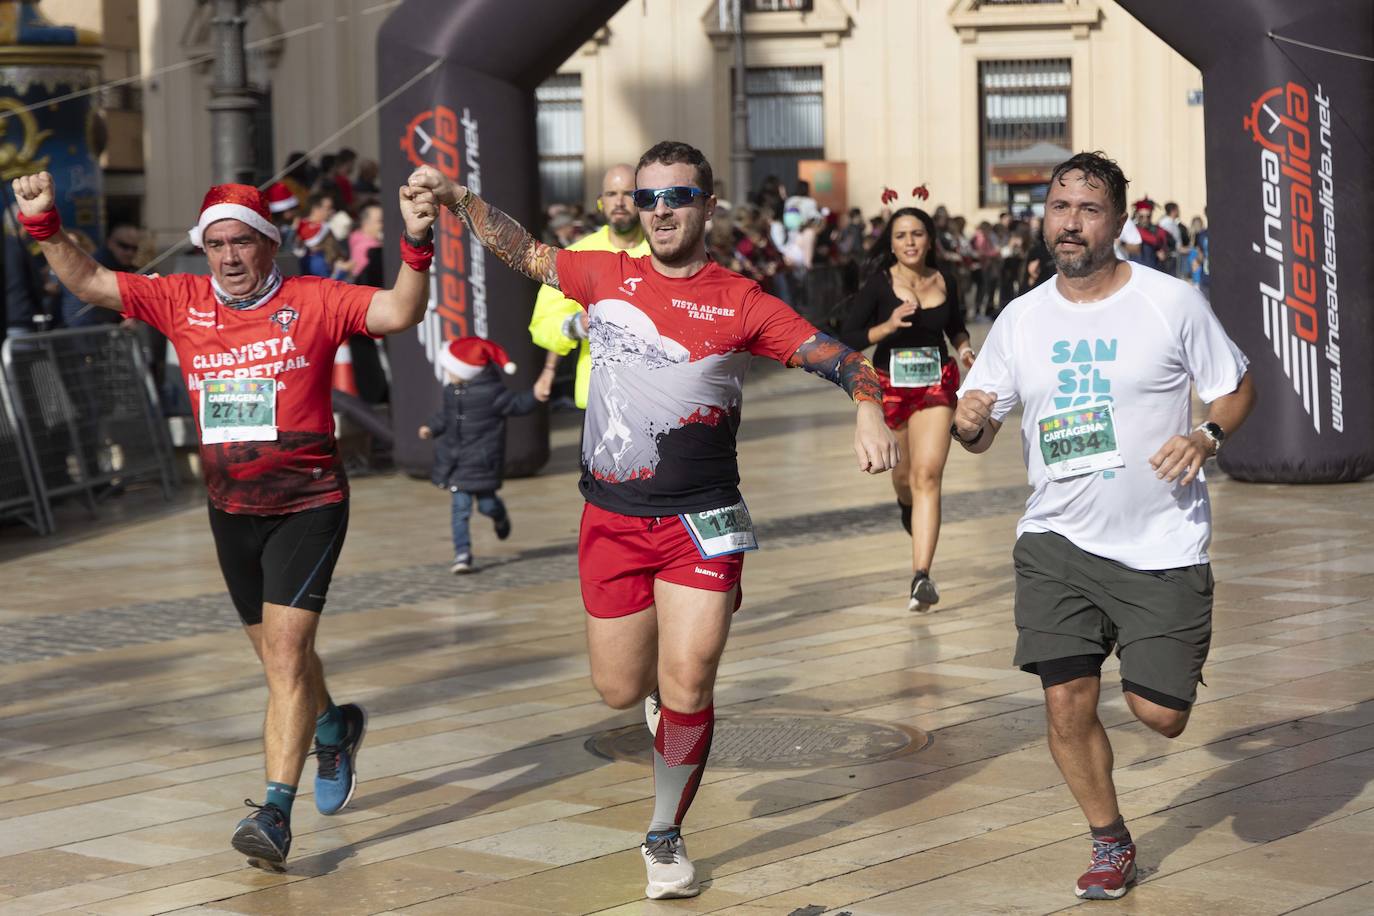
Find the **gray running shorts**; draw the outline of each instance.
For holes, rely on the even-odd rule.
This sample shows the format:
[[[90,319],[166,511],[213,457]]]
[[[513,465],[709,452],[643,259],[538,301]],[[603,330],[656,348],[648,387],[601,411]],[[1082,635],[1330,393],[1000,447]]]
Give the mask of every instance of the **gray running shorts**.
[[[1055,533],[1028,533],[1018,537],[1013,554],[1015,573],[1015,620],[1018,632],[1014,664],[1034,674],[1039,663],[1072,656],[1097,654],[1105,657],[1115,648],[1120,658],[1121,679],[1192,705],[1210,644],[1214,580],[1209,564],[1151,571],[1137,570],[1084,551],[1065,538]]]

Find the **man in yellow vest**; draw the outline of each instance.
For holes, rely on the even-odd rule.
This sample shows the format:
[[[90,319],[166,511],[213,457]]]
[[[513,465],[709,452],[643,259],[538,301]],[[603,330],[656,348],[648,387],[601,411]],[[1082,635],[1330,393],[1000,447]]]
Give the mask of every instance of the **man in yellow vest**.
[[[552,385],[558,360],[577,346],[579,350],[575,387],[575,404],[580,408],[586,409],[592,360],[588,341],[588,315],[582,305],[566,297],[556,288],[545,285],[540,287],[529,328],[534,343],[549,351],[543,371],[536,383],[536,389],[546,396]],[[629,164],[612,166],[605,174],[596,206],[607,218],[607,225],[569,246],[569,250],[626,251],[632,257],[642,257],[650,253],[632,197],[635,186],[635,171]]]

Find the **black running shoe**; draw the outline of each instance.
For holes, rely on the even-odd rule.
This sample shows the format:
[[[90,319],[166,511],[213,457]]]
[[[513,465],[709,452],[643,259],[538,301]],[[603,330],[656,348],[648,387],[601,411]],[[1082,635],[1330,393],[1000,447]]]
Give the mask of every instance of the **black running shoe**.
[[[233,848],[248,857],[249,863],[256,867],[279,868],[284,864],[291,846],[291,832],[287,816],[274,804],[258,805],[245,798],[245,804],[257,810],[240,821],[231,840]]]
[[[924,570],[918,570],[912,580],[908,610],[924,613],[940,601],[940,596],[935,584]]]
[[[505,540],[510,536],[512,528],[509,513],[501,517],[494,522],[495,533],[499,540]]]
[[[901,524],[909,536],[912,532],[912,521],[913,505],[902,503],[899,498],[897,501],[901,515]]]

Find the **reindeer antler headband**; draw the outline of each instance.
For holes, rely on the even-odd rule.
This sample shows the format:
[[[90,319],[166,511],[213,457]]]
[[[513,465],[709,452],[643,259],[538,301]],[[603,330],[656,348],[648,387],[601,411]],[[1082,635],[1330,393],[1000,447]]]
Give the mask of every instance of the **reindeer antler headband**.
[[[900,196],[898,192],[890,188],[885,185],[881,197],[881,201],[884,206],[896,201]],[[924,201],[929,198],[929,192],[924,182],[912,190],[911,196]]]

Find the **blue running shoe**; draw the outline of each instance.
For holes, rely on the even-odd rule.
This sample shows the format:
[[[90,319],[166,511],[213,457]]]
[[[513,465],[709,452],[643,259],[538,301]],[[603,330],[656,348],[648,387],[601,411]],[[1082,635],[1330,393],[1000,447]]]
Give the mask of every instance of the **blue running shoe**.
[[[275,804],[258,805],[245,798],[245,804],[257,810],[239,822],[231,840],[233,848],[248,857],[249,865],[272,870],[280,870],[290,850],[292,835],[286,815]]]
[[[322,745],[317,742],[312,753],[318,759],[318,769],[314,786],[314,794],[317,810],[324,815],[333,815],[345,808],[353,796],[357,780],[356,765],[358,752],[366,732],[366,714],[360,705],[350,703],[339,706],[346,723],[345,739],[339,745]]]

